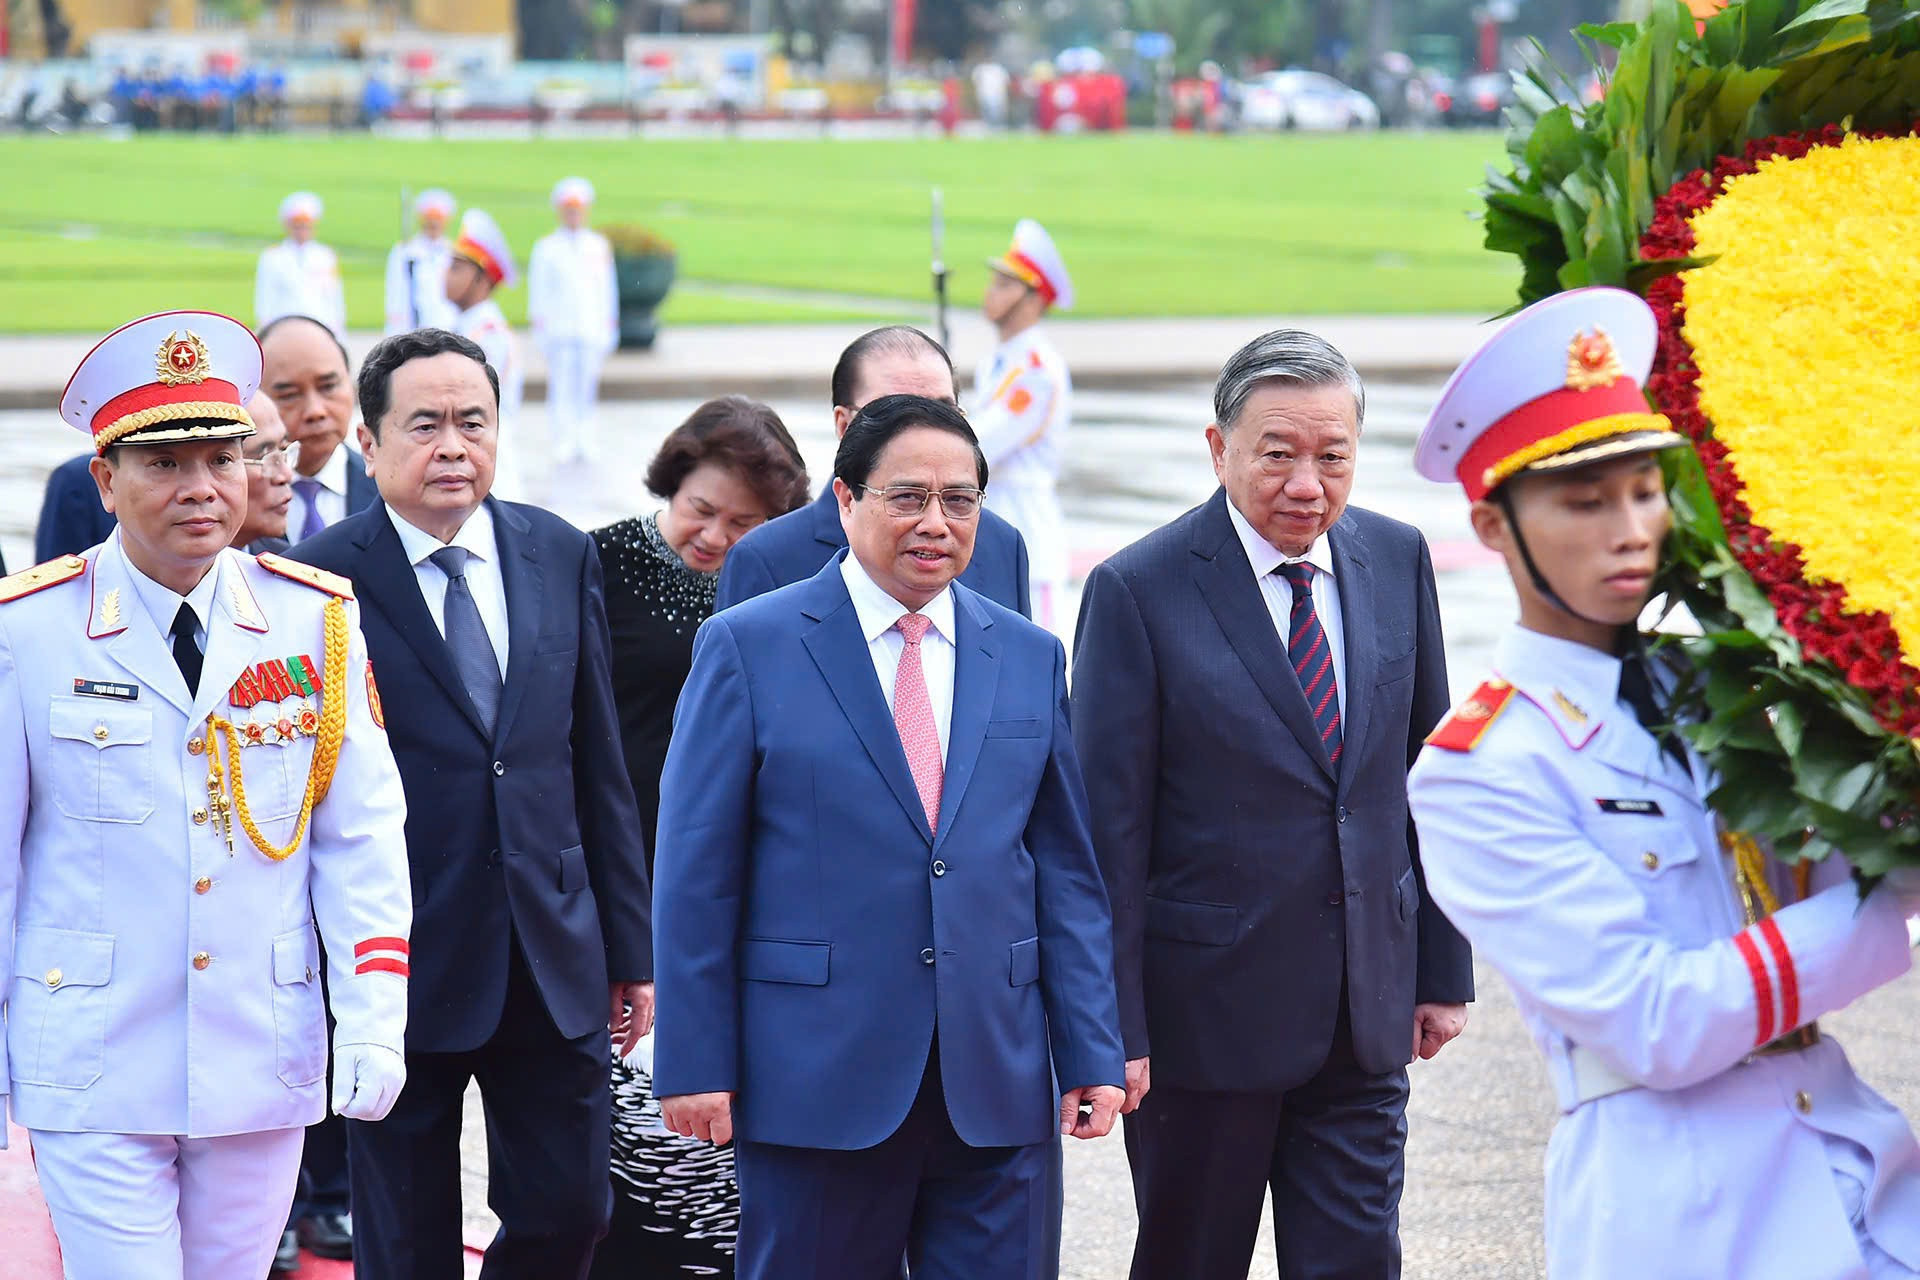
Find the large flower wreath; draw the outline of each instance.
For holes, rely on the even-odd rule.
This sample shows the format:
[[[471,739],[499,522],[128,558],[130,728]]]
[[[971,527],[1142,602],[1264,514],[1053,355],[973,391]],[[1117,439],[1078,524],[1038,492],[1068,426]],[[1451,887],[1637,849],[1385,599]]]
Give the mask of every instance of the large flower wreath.
[[[1722,778],[1713,802],[1733,828],[1766,836],[1786,859],[1816,859],[1839,847],[1866,875],[1920,861],[1920,543],[1911,525],[1920,508],[1920,23],[1906,0],[1747,0],[1703,19],[1675,0],[1660,0],[1645,23],[1583,28],[1583,37],[1618,54],[1600,103],[1571,107],[1543,68],[1520,77],[1509,142],[1512,171],[1489,176],[1486,243],[1523,260],[1522,303],[1582,284],[1618,284],[1642,292],[1660,317],[1660,343],[1647,394],[1696,445],[1669,465],[1676,532],[1663,588],[1699,620],[1704,634],[1682,640],[1697,676],[1683,694],[1695,713],[1688,733]]]

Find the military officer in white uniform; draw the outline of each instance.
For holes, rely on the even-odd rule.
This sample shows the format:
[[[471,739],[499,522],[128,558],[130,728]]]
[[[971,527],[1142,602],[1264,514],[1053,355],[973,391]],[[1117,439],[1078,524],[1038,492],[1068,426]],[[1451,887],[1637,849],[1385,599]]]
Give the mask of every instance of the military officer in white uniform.
[[[6,975],[0,1089],[31,1142],[69,1280],[262,1280],[286,1220],[306,1127],[325,1113],[328,1048],[320,974],[323,941],[335,1020],[333,1110],[358,1119],[381,1119],[401,1090],[411,914],[402,793],[349,583],[301,564],[227,549],[244,512],[248,476],[240,447],[261,365],[258,344],[239,322],[206,312],[172,312],[132,322],[101,341],[71,378],[60,413],[94,440],[94,478],[119,527],[102,546],[0,580],[0,974]]]
[[[1477,952],[1505,976],[1543,1057],[1563,1114],[1547,1150],[1546,1239],[1550,1280],[1888,1280],[1920,1269],[1920,1151],[1904,1117],[1855,1076],[1839,1046],[1812,1022],[1909,970],[1906,917],[1920,902],[1904,872],[1881,883],[1863,901],[1839,857],[1822,864],[1800,902],[1754,843],[1725,830],[1706,800],[1713,785],[1695,754],[1665,724],[1666,670],[1649,662],[1637,629],[1670,520],[1657,451],[1686,445],[1640,390],[1655,351],[1656,320],[1640,298],[1616,289],[1580,289],[1554,296],[1517,315],[1453,376],[1417,445],[1421,474],[1465,487],[1479,539],[1505,557],[1520,601],[1520,619],[1501,642],[1493,675],[1434,732],[1411,774],[1410,795],[1429,892]]]
[[[999,345],[977,366],[969,417],[992,471],[986,504],[1020,531],[1029,551],[1034,620],[1053,629],[1066,624],[1062,609],[1069,568],[1069,547],[1056,485],[1065,460],[1066,438],[1071,419],[1071,382],[1065,362],[1045,334],[1040,322],[1053,310],[1070,310],[1074,302],[1073,284],[1057,248],[1041,224],[1027,218],[1018,222],[1008,252],[989,263],[993,273],[981,307],[997,330]]]
[[[593,424],[601,365],[619,341],[618,296],[612,251],[606,238],[585,225],[596,196],[591,182],[572,176],[556,184],[551,199],[561,227],[536,242],[529,263],[527,316],[547,364],[549,417],[552,449],[557,462],[588,461],[594,450]]]
[[[385,282],[385,333],[391,335],[425,327],[452,328],[455,310],[446,298],[445,277],[451,258],[451,242],[446,232],[457,207],[451,193],[435,187],[422,192],[412,204],[418,233],[395,245],[388,255]]]
[[[520,416],[524,386],[524,363],[517,340],[494,295],[499,288],[516,285],[519,276],[509,243],[493,218],[482,210],[470,209],[463,215],[446,280],[447,295],[457,311],[448,329],[476,342],[499,378],[499,431],[493,492],[506,500],[528,500],[521,465],[525,453]]]
[[[331,248],[313,238],[316,225],[324,210],[320,198],[309,192],[296,192],[283,199],[278,212],[287,236],[284,241],[263,251],[258,261],[255,290],[256,329],[263,329],[274,320],[287,315],[308,315],[325,323],[343,342],[346,335],[346,310],[342,277],[337,256]]]

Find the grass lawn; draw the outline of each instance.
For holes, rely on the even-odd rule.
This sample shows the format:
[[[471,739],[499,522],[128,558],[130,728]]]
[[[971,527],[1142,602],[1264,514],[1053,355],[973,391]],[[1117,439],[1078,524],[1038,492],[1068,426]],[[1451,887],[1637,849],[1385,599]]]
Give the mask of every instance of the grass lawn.
[[[1075,275],[1082,316],[1499,311],[1511,303],[1517,268],[1480,248],[1473,189],[1502,146],[1493,133],[1349,135],[1012,137],[980,141],[521,141],[432,143],[353,137],[0,138],[0,332],[101,331],[144,311],[190,306],[225,310],[250,320],[254,256],[277,235],[276,205],[287,191],[309,187],[327,202],[319,236],[342,254],[352,325],[379,328],[384,254],[399,232],[401,187],[444,186],[498,218],[523,264],[534,239],[552,226],[545,198],[554,179],[577,171],[597,184],[599,222],[639,221],[676,243],[684,279],[776,291],[765,298],[694,289],[675,292],[664,317],[670,323],[829,320],[865,316],[859,298],[917,301],[928,296],[928,188],[944,188],[954,302],[972,306],[983,282],[982,260],[1003,249],[1015,218],[1030,214],[1047,223]],[[510,318],[524,318],[524,288],[502,294]]]

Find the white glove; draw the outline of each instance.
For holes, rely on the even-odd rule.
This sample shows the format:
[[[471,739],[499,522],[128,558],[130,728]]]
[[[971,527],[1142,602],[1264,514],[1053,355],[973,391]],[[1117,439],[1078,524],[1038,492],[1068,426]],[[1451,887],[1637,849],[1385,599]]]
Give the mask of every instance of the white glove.
[[[358,1043],[337,1046],[334,1065],[332,1109],[342,1117],[365,1121],[380,1121],[391,1111],[405,1083],[406,1071],[402,1055],[384,1046]]]
[[[1920,914],[1920,867],[1904,866],[1887,872],[1880,881],[1880,886],[1895,897],[1904,916],[1911,918]]]

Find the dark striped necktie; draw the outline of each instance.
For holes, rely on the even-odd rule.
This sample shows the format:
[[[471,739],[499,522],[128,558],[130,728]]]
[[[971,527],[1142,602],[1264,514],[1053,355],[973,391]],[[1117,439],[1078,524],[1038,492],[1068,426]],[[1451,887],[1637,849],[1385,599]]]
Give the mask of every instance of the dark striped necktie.
[[[1284,563],[1275,570],[1291,585],[1293,601],[1290,619],[1288,645],[1289,657],[1331,762],[1338,764],[1342,747],[1340,711],[1332,652],[1312,599],[1311,588],[1314,566],[1304,562]]]

